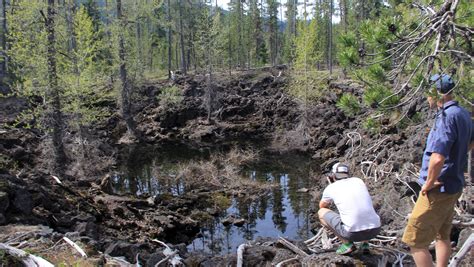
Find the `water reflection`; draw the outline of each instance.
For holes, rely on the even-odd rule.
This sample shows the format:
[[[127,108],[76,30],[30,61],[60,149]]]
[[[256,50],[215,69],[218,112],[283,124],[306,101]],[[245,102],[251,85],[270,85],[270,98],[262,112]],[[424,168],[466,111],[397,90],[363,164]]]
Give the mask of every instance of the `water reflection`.
[[[155,160],[150,163],[145,164],[139,168],[130,169],[121,173],[113,174],[112,180],[115,193],[120,194],[132,194],[137,196],[150,195],[170,194],[176,196],[182,194],[186,191],[185,184],[182,179],[178,179],[177,175],[179,164],[165,161],[158,162]]]
[[[309,194],[296,192],[301,188],[309,188],[310,159],[303,157],[297,157],[293,155],[285,157],[274,155],[269,156],[265,155],[265,162],[259,162],[245,170],[243,174],[252,180],[264,183],[270,183],[278,185],[272,188],[271,193],[249,198],[234,198],[230,206],[221,217],[215,217],[204,225],[199,236],[188,246],[188,250],[202,250],[215,255],[220,254],[234,253],[239,245],[259,237],[274,237],[282,236],[296,240],[303,240],[310,237],[309,209],[311,205]],[[116,193],[125,194],[132,194],[141,196],[167,194],[180,195],[190,190],[182,180],[178,178],[178,171],[181,165],[192,159],[202,159],[202,156],[195,157],[189,157],[190,152],[180,153],[176,156],[165,155],[139,164],[132,164],[127,166],[132,166],[113,176],[113,182]],[[234,213],[237,217],[245,219],[243,227],[225,226],[221,223],[222,218]],[[182,156],[187,154],[188,158]]]
[[[235,198],[232,203],[231,207],[227,209],[226,214],[236,214],[239,218],[243,218],[247,221],[242,227],[230,226],[224,227],[218,217],[201,230],[202,236],[194,240],[187,248],[191,250],[202,250],[212,254],[221,254],[234,253],[239,245],[257,237],[275,237],[282,236],[297,240],[303,240],[309,238],[310,234],[309,210],[311,205],[309,195],[305,193],[297,193],[298,188],[308,187],[308,177],[303,172],[297,173],[283,173],[250,171],[250,178],[257,181],[278,183],[280,186],[274,188],[270,194],[261,196],[252,200],[240,198]]]

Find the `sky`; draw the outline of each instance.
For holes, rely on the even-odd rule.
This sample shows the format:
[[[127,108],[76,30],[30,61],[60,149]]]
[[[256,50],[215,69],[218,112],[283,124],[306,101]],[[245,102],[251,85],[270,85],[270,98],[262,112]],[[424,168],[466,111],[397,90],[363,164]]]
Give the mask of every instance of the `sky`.
[[[283,21],[284,19],[285,21],[285,15],[286,9],[285,5],[287,1],[288,0],[280,0],[281,6],[279,9],[279,19]],[[228,3],[232,0],[210,0],[213,2],[217,1],[217,4],[221,7],[225,9],[228,9]],[[300,2],[298,8],[298,16],[301,17],[304,9],[302,4],[302,0],[297,1]],[[313,7],[309,6],[307,8],[307,12],[311,14],[307,17],[311,19],[312,8]],[[333,16],[333,19],[334,23],[340,22],[339,21],[339,16]],[[338,1],[335,1],[335,5],[337,5]],[[307,1],[308,4],[312,1]]]

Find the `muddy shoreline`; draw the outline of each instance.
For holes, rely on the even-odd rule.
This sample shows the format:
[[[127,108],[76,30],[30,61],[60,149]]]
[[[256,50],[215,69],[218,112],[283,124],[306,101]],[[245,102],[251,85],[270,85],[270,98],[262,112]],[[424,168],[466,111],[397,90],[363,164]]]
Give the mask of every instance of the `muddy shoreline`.
[[[187,251],[186,246],[200,231],[202,219],[220,213],[219,209],[209,210],[217,195],[222,197],[241,194],[258,194],[268,189],[264,187],[248,191],[253,185],[243,183],[229,187],[225,184],[206,184],[204,178],[185,194],[177,196],[164,195],[140,197],[116,194],[111,188],[111,175],[122,165],[132,166],[173,144],[179,144],[212,155],[215,151],[227,152],[233,148],[257,147],[267,153],[304,154],[312,158],[315,173],[308,193],[316,204],[325,185],[320,175],[335,161],[347,161],[358,175],[367,182],[385,231],[399,237],[405,223],[405,217],[411,210],[412,193],[408,186],[417,178],[412,175],[419,163],[431,115],[422,99],[408,108],[408,118],[420,117],[417,122],[402,128],[387,121],[381,121],[381,131],[376,133],[361,127],[370,112],[366,109],[354,116],[347,116],[335,106],[339,96],[349,91],[361,97],[364,87],[350,80],[324,81],[329,84],[320,99],[302,110],[300,102],[284,91],[290,79],[282,69],[244,72],[231,77],[217,75],[212,102],[212,119],[208,122],[205,98],[206,80],[204,76],[180,77],[174,82],[160,81],[143,85],[136,90],[133,109],[140,134],[138,143],[122,142],[126,129],[124,122],[116,114],[81,131],[83,151],[88,151],[82,158],[71,152],[68,171],[58,184],[48,170],[50,145],[40,130],[23,128],[27,124],[16,123],[16,115],[29,105],[26,101],[13,98],[2,98],[1,122],[11,126],[0,129],[0,150],[2,155],[0,173],[0,241],[15,244],[43,239],[36,247],[36,252],[52,247],[65,236],[84,246],[90,255],[89,263],[96,266],[106,262],[108,256],[115,257],[123,256],[131,263],[138,261],[147,266],[153,266],[164,258],[164,246],[151,240],[157,239],[166,243],[180,254],[187,266],[221,266],[236,265],[236,253],[220,256]],[[248,266],[268,266],[293,257],[291,252],[274,240],[254,240],[245,255]],[[354,265],[360,262],[370,266],[376,265],[384,255],[381,250],[370,256],[339,257],[329,251],[312,255],[303,261],[308,264],[321,264]],[[182,90],[183,99],[175,105],[163,105],[160,101],[162,87],[176,86]],[[227,162],[224,157],[209,163],[221,177],[224,169],[222,162]],[[66,138],[67,147],[75,152],[77,132],[72,132]],[[301,139],[299,130],[303,120],[308,138]],[[465,234],[459,228],[454,231],[454,241]],[[389,245],[402,250],[406,249],[398,240]],[[312,227],[317,230],[321,225],[313,218]],[[106,108],[114,110],[114,103],[105,103]],[[308,252],[301,240],[294,242]],[[196,167],[193,174],[204,176]],[[241,161],[235,168],[244,167],[246,163]],[[67,246],[59,246],[58,251],[67,250]],[[37,224],[48,228],[38,230]],[[408,256],[404,264],[411,264]],[[402,174],[397,179],[392,173]]]

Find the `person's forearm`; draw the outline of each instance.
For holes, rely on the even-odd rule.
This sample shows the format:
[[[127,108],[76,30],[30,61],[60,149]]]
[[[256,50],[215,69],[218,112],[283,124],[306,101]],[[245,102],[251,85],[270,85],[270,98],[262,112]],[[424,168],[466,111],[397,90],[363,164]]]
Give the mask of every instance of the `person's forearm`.
[[[470,143],[469,147],[469,151],[468,152],[472,151],[474,148],[474,142]]]
[[[436,153],[432,153],[429,164],[428,172],[428,176],[426,182],[426,184],[427,188],[431,188],[435,185],[443,167],[445,159],[441,154]]]

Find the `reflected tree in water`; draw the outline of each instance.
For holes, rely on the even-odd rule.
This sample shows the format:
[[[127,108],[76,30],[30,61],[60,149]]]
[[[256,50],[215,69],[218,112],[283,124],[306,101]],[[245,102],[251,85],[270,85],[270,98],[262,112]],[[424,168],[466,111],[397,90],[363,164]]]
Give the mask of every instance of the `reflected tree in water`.
[[[283,234],[284,232],[285,234],[287,225],[285,216],[283,216],[283,212],[285,209],[284,202],[283,204],[284,196],[283,191],[281,187],[277,187],[272,190],[273,195],[272,200],[272,210],[273,214],[272,216],[272,220],[276,228],[280,230]],[[282,181],[281,176],[277,176],[275,182],[281,184]]]

